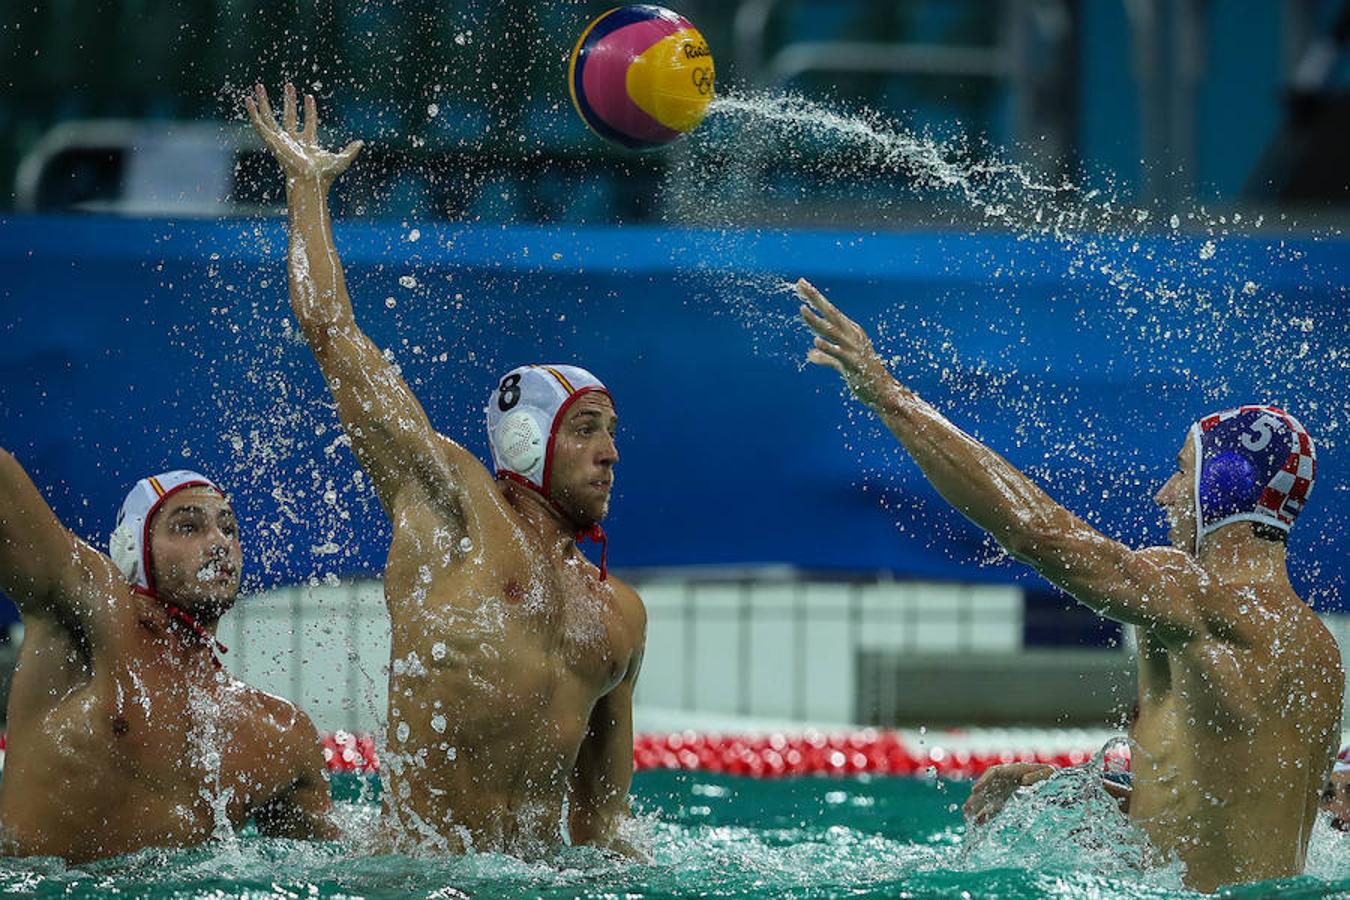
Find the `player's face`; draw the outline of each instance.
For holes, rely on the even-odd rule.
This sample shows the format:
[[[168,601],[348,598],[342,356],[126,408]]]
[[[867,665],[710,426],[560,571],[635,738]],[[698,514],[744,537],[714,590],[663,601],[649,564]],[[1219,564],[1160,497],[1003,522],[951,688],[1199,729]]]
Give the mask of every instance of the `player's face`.
[[[1173,546],[1188,552],[1194,551],[1197,523],[1194,491],[1196,462],[1193,443],[1187,439],[1178,455],[1176,470],[1155,496],[1155,502],[1165,510],[1169,523],[1168,540]]]
[[[1350,772],[1337,772],[1332,774],[1319,798],[1319,805],[1321,809],[1331,814],[1333,818],[1333,826],[1343,831],[1350,831]]]
[[[585,527],[602,521],[607,514],[614,478],[614,467],[619,458],[615,442],[617,416],[608,396],[597,391],[582,396],[568,409],[558,431],[554,445],[550,483],[551,497],[578,525]]]
[[[203,619],[215,620],[233,605],[239,588],[242,557],[234,513],[226,499],[210,487],[200,486],[182,490],[169,497],[155,514],[150,531],[150,552],[154,585],[160,597]]]

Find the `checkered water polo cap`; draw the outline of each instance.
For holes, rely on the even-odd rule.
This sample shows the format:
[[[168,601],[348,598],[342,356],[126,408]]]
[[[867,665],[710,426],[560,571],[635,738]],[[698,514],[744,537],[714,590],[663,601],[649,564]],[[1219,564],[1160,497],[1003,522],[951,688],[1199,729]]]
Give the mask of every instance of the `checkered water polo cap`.
[[[149,580],[149,525],[159,507],[173,494],[188,487],[203,486],[211,488],[224,496],[224,492],[212,481],[199,473],[185,470],[175,470],[139,480],[125,498],[109,541],[109,555],[127,580],[142,593],[153,594],[155,589]]]
[[[527,365],[510,370],[490,396],[486,410],[488,436],[497,477],[514,477],[548,497],[554,447],[557,431],[568,408],[578,399],[588,393],[598,392],[611,397],[608,390],[594,375],[579,367],[568,365]]]
[[[1197,514],[1196,553],[1204,537],[1230,523],[1240,521],[1259,522],[1288,532],[1311,492],[1316,472],[1316,449],[1306,429],[1292,416],[1275,406],[1249,405],[1206,416],[1192,426],[1191,434],[1196,456],[1195,498]]]

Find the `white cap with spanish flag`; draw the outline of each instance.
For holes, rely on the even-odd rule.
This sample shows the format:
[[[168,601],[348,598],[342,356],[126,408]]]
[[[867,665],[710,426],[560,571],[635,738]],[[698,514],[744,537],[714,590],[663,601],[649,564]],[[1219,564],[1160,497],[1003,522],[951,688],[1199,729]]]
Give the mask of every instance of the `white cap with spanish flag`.
[[[579,367],[568,365],[526,365],[514,369],[505,375],[491,395],[486,409],[488,435],[497,476],[510,473],[544,495],[549,496],[553,451],[558,428],[568,408],[578,399],[588,393],[597,392],[612,397],[606,387],[591,373]]]
[[[224,496],[224,492],[212,481],[199,473],[185,470],[174,470],[139,480],[125,498],[109,541],[109,555],[127,580],[140,592],[155,596],[155,589],[150,580],[149,539],[148,529],[155,512],[173,494],[188,487],[202,486],[209,487]]]
[[[514,369],[505,375],[491,394],[486,411],[488,436],[497,477],[513,480],[535,491],[556,508],[550,493],[554,447],[558,430],[568,409],[576,400],[589,393],[600,393],[613,399],[605,384],[585,369],[569,365],[526,365]],[[601,545],[600,580],[607,579],[607,538],[599,523],[593,523],[578,529],[576,540],[592,540]]]

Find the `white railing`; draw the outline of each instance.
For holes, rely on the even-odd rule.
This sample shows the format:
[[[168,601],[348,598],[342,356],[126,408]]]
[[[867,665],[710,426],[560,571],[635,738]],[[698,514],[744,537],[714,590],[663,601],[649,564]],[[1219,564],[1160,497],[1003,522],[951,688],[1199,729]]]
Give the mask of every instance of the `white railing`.
[[[839,580],[802,577],[784,570],[756,570],[738,573],[637,575],[631,578],[649,609],[648,642],[636,702],[653,708],[695,710],[706,713],[844,724],[852,721],[857,688],[855,658],[859,648],[933,653],[1012,652],[1022,646],[1022,593],[1014,587],[960,586],[859,579]],[[309,712],[321,729],[371,729],[384,717],[390,632],[379,581],[360,581],[335,585],[290,587],[245,599],[221,622],[220,637],[230,648],[225,660],[232,672],[260,688],[292,699]]]

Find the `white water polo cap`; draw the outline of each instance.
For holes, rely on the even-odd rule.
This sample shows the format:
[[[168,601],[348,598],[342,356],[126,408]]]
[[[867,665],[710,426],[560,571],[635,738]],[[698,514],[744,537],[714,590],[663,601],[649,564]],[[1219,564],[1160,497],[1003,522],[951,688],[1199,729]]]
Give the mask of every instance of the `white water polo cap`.
[[[581,397],[589,393],[601,393],[613,400],[610,392],[594,375],[579,367],[567,365],[525,365],[512,370],[501,381],[489,398],[486,411],[488,436],[497,476],[522,481],[548,498],[556,433],[568,408]]]
[[[154,589],[149,580],[149,525],[159,507],[172,495],[181,490],[198,486],[209,487],[224,496],[224,492],[212,481],[199,473],[185,470],[175,470],[139,480],[125,498],[109,541],[109,555],[127,580],[140,592],[154,595]]]

